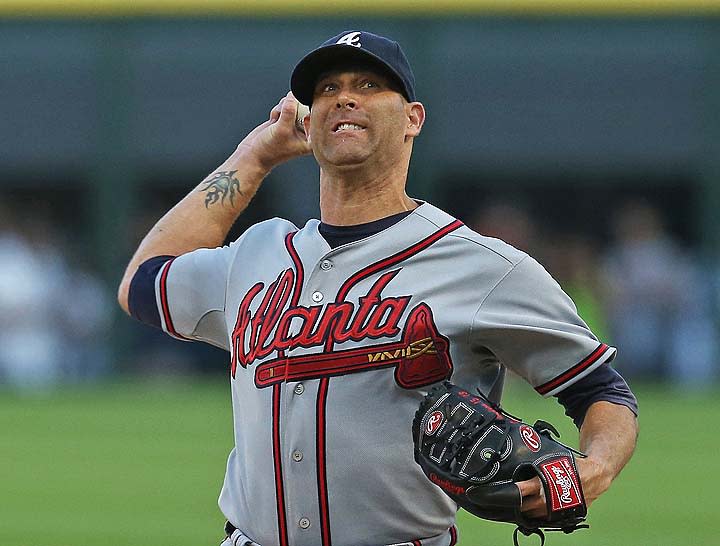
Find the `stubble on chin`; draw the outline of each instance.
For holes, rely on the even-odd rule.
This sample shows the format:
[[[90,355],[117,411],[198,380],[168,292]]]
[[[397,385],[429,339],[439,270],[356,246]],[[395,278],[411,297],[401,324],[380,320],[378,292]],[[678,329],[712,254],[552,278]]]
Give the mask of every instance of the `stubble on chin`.
[[[318,159],[318,163],[327,170],[338,169],[353,168],[362,165],[372,154],[369,147],[366,143],[356,142],[349,142],[343,139],[338,143],[334,145],[325,147],[323,151]]]

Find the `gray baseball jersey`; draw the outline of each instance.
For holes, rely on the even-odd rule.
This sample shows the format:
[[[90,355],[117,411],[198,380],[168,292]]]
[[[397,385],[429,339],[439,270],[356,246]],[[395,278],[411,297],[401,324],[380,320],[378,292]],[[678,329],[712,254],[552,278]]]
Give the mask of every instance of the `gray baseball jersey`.
[[[429,386],[451,376],[455,384],[475,385],[498,401],[507,368],[525,378],[543,396],[555,394],[612,358],[616,350],[598,341],[578,315],[572,301],[534,258],[498,240],[481,236],[429,203],[424,203],[405,218],[376,235],[332,249],[318,232],[318,220],[311,220],[301,229],[279,218],[254,225],[228,247],[196,250],[165,263],[156,278],[156,296],[164,330],[175,337],[207,342],[229,350],[235,440],[218,504],[226,517],[250,539],[264,546],[377,546],[393,544],[444,546],[456,543],[455,504],[424,476],[414,459],[410,423]]]

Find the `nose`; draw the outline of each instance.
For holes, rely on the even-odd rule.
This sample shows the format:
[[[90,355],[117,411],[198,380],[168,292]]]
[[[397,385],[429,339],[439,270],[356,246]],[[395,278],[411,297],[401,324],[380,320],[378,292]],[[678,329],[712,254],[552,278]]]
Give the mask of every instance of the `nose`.
[[[349,109],[351,110],[356,108],[357,104],[356,99],[344,93],[338,96],[336,105],[336,109],[340,110],[343,109]]]

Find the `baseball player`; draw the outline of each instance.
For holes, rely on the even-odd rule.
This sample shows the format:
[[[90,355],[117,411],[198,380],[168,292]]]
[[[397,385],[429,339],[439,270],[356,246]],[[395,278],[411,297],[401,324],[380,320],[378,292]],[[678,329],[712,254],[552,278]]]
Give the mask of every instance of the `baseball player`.
[[[268,118],[245,137],[231,156],[164,216],[147,234],[130,262],[119,289],[119,303],[129,314],[182,340],[202,341],[228,350],[235,437],[218,503],[227,520],[225,545],[318,546],[454,545],[458,542],[455,503],[425,477],[414,461],[410,425],[420,402],[431,386],[445,379],[479,388],[494,401],[500,398],[507,369],[518,373],[542,396],[556,396],[580,428],[579,447],[589,455],[577,463],[588,503],[604,492],[631,456],[636,438],[636,401],[625,382],[608,364],[616,351],[596,338],[578,316],[572,301],[532,257],[498,240],[481,236],[433,205],[408,196],[405,189],[413,143],[422,131],[426,108],[416,100],[414,76],[398,43],[366,31],[351,31],[335,36],[302,58],[291,75],[291,90],[272,110]],[[311,219],[302,228],[278,217],[254,225],[228,246],[220,245],[273,166],[311,152],[320,167],[320,220]],[[526,513],[543,513],[545,502],[537,479],[518,483]],[[311,106],[300,131],[295,124],[298,102]]]

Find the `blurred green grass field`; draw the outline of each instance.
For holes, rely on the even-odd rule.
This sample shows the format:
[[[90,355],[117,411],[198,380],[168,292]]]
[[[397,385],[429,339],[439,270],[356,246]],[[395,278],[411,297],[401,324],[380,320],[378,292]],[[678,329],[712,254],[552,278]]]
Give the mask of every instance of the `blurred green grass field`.
[[[215,505],[232,439],[229,389],[223,382],[152,382],[105,385],[100,387],[67,389],[43,396],[23,397],[0,391],[0,546],[79,546],[105,544],[116,546],[206,546],[218,544],[224,519]],[[682,395],[662,387],[636,387],[641,409],[641,435],[636,455],[609,492],[593,505],[589,521],[592,528],[569,535],[553,533],[548,536],[547,546],[649,545],[680,546],[720,545],[718,501],[711,492],[720,482],[720,391],[714,390],[698,395]],[[575,429],[554,400],[544,401],[518,383],[511,383],[504,404],[512,412],[530,421],[540,417],[558,424],[564,440],[576,446]],[[511,544],[512,526],[487,522],[460,513],[460,544],[466,546],[503,546]],[[522,544],[539,544],[535,536]]]

